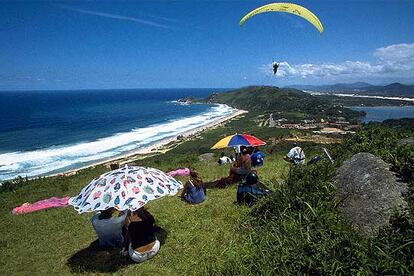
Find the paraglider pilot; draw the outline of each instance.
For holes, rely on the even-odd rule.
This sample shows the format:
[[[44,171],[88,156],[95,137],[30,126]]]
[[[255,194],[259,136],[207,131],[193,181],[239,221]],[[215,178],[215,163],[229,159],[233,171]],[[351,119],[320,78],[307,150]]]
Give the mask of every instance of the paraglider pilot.
[[[279,65],[278,63],[274,62],[272,63],[273,69],[273,74],[276,75]]]

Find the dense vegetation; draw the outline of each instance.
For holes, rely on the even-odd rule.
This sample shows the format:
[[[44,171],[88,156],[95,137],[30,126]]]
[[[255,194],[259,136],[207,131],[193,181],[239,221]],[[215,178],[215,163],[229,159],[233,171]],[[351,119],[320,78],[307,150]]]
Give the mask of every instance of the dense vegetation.
[[[290,172],[285,184],[275,191],[273,195],[260,203],[252,210],[249,225],[255,230],[250,232],[245,241],[251,249],[250,260],[238,272],[251,272],[255,274],[288,274],[293,272],[302,274],[342,274],[346,275],[355,274],[369,275],[378,274],[404,275],[414,273],[414,261],[412,257],[414,253],[414,144],[402,144],[398,142],[403,138],[414,135],[414,120],[406,120],[405,125],[411,125],[411,131],[393,127],[376,124],[366,126],[355,135],[346,139],[339,145],[332,148],[332,153],[338,159],[334,165],[327,162],[321,162],[314,165],[293,168]],[[409,213],[396,215],[392,220],[391,227],[383,229],[375,239],[365,239],[358,236],[343,220],[337,207],[338,203],[331,181],[336,169],[345,159],[358,152],[369,152],[381,157],[391,165],[392,170],[400,176],[401,180],[408,183],[409,190],[405,197],[409,205]]]
[[[282,89],[277,87],[263,86],[252,86],[224,93],[214,94],[206,99],[207,102],[220,103],[224,103],[241,109],[245,109],[250,111],[264,113],[276,112],[291,113],[300,113],[310,118],[344,117],[349,120],[355,120],[362,114],[340,106],[336,106],[323,99],[311,95],[295,89]]]

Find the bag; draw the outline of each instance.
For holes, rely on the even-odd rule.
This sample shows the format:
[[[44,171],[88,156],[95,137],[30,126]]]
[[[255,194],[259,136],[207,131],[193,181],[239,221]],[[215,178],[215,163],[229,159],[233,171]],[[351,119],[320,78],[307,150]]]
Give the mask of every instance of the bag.
[[[260,183],[258,184],[250,185],[246,183],[243,183],[238,186],[236,198],[238,204],[245,204],[249,206],[252,206],[258,199],[263,197],[271,193],[271,191],[267,187]]]

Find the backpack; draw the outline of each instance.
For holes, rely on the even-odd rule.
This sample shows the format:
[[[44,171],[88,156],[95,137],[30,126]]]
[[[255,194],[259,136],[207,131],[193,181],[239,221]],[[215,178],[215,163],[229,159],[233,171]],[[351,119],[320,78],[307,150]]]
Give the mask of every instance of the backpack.
[[[252,185],[251,185],[247,183],[243,183],[238,186],[236,198],[238,204],[245,204],[249,206],[249,207],[253,205],[258,199],[263,197],[271,193],[271,190],[267,188],[267,187],[260,183]]]

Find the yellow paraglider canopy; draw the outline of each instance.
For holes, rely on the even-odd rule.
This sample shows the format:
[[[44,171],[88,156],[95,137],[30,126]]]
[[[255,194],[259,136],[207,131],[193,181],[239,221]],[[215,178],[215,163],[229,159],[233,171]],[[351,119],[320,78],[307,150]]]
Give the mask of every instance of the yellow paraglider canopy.
[[[255,15],[266,12],[284,12],[293,14],[303,18],[308,21],[316,27],[321,34],[323,31],[323,27],[320,21],[317,16],[307,9],[299,5],[291,3],[272,3],[257,8],[253,10],[244,16],[239,23],[241,27],[246,20]]]

